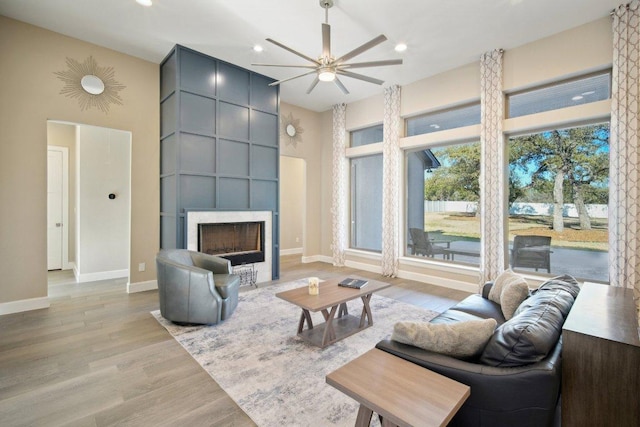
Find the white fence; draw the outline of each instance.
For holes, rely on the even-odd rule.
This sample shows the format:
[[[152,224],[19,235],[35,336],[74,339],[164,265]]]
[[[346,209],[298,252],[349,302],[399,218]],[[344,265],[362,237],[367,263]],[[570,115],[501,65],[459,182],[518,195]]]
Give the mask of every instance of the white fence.
[[[477,210],[477,202],[461,201],[425,201],[424,206],[425,212],[454,212],[475,213]],[[552,215],[554,210],[554,205],[551,203],[513,203],[508,214],[521,215],[546,216]],[[608,218],[608,205],[604,204],[590,204],[586,205],[590,218]],[[564,204],[563,213],[563,217],[578,217],[577,210],[574,204]]]

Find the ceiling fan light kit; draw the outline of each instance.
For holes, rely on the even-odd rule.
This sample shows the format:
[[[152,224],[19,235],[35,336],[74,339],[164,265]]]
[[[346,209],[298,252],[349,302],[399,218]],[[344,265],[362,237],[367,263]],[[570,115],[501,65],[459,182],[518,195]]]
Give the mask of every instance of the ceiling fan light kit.
[[[344,94],[349,94],[348,90],[340,80],[337,75],[353,78],[375,84],[382,85],[384,81],[349,71],[347,69],[395,65],[402,65],[402,59],[373,61],[353,63],[346,62],[387,40],[386,36],[380,35],[366,43],[339,57],[337,59],[331,55],[331,28],[328,22],[328,10],[334,5],[333,0],[319,0],[319,4],[325,11],[325,23],[322,23],[322,54],[318,59],[314,59],[270,38],[265,40],[308,61],[311,65],[258,64],[251,64],[257,66],[268,66],[292,68],[304,68],[312,70],[305,73],[271,83],[270,86],[278,85],[284,82],[316,73],[315,78],[307,91],[308,95],[319,82],[334,82]]]

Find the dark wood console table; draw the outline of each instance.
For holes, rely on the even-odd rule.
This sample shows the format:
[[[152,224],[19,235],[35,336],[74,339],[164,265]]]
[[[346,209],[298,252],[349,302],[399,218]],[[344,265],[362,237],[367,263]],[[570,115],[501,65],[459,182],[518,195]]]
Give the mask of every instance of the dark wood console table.
[[[562,374],[562,427],[583,426],[637,426],[640,419],[640,343],[638,336],[638,319],[632,289],[589,283],[585,283],[580,292],[563,327]]]

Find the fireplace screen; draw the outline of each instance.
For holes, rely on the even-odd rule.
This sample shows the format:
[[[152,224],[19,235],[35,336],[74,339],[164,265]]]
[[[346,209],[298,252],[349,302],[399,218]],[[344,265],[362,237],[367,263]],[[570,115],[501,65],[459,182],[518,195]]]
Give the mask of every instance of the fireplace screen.
[[[229,259],[233,265],[239,265],[260,262],[264,262],[265,258],[264,249],[264,222],[243,222],[239,223],[220,223],[198,224],[198,251],[209,254],[220,256]]]

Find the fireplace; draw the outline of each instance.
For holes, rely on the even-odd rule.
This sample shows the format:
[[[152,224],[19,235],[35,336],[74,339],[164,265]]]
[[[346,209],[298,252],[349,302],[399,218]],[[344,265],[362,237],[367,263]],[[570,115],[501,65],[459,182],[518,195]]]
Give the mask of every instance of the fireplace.
[[[273,243],[273,213],[269,211],[216,211],[186,210],[186,225],[187,249],[195,251],[201,251],[200,237],[202,233],[200,225],[214,226],[216,234],[222,229],[228,229],[223,232],[234,236],[231,240],[235,239],[236,243],[222,245],[218,243],[219,237],[213,237],[211,250],[215,252],[217,256],[223,256],[231,261],[234,265],[234,273],[246,267],[256,275],[255,283],[261,283],[273,280],[272,271],[273,254],[274,250]],[[241,242],[246,231],[250,231],[254,238],[248,238],[246,242]],[[239,227],[239,224],[251,224],[246,227]],[[263,261],[258,261],[258,256]],[[237,231],[244,228],[245,231]],[[233,260],[236,255],[240,256]],[[257,227],[260,231],[256,232]]]
[[[233,266],[247,264],[251,264],[265,261],[264,242],[264,222],[259,221],[255,222],[213,223],[202,223],[198,224],[198,251],[212,255],[220,256],[230,260]]]

